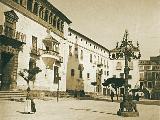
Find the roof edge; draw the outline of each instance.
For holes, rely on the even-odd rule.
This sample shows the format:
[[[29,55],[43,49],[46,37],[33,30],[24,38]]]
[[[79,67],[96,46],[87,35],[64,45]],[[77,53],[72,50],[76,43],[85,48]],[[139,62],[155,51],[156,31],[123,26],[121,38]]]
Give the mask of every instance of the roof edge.
[[[110,52],[107,48],[103,46],[91,39],[84,35],[73,29],[69,27],[68,30],[86,39],[95,44],[104,49],[108,52]]]

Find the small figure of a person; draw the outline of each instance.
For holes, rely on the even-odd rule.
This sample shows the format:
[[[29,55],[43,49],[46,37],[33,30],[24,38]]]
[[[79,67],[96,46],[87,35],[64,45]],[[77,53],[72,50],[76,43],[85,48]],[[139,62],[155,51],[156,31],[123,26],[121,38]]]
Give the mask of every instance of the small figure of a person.
[[[114,93],[111,89],[111,99],[113,103],[113,101]]]
[[[30,88],[28,86],[27,91],[26,99],[25,106],[25,111],[24,109],[25,113],[26,113],[30,114],[31,112],[31,99]]]
[[[139,100],[139,94],[137,93],[135,97],[138,102]]]
[[[36,109],[34,99],[31,99],[31,112],[35,113],[36,111]]]

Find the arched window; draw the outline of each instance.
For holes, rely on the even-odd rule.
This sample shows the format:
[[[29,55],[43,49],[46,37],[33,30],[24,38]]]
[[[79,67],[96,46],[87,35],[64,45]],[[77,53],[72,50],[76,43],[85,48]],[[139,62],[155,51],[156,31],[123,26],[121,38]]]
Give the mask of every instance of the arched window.
[[[41,7],[39,11],[39,17],[43,19],[43,7]]]
[[[32,5],[33,1],[32,0],[28,0],[27,3],[27,10],[32,11]]]
[[[56,27],[56,17],[54,15],[53,22],[53,26]]]
[[[38,4],[39,3],[35,2],[33,12],[34,14],[38,15]]]
[[[61,22],[61,32],[63,32],[64,26],[64,22]]]
[[[50,12],[49,19],[49,23],[52,24],[52,18],[53,14],[51,13]]]
[[[60,19],[58,19],[57,24],[57,28],[59,31],[61,27],[60,26]]]
[[[121,62],[117,62],[116,70],[121,70],[122,68]]]
[[[47,23],[48,19],[48,10],[46,10],[45,13],[44,19]]]

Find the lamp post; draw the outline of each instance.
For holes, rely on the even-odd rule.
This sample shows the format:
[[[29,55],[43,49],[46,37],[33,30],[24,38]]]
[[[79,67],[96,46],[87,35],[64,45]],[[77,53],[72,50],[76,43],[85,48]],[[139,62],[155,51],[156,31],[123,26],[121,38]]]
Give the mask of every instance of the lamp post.
[[[125,76],[125,85],[124,83],[125,93],[123,98],[123,102],[121,103],[120,104],[120,108],[118,112],[117,113],[118,115],[125,116],[138,116],[139,114],[136,108],[136,104],[132,102],[131,96],[129,96],[128,87],[129,87],[128,82],[128,78],[130,69],[128,65],[128,62],[130,62],[132,58],[133,59],[140,59],[141,55],[139,49],[139,45],[137,41],[137,47],[133,46],[132,41],[129,41],[128,39],[128,35],[129,35],[127,30],[125,30],[124,36],[120,46],[119,46],[117,42],[116,51],[113,51],[117,53],[116,54],[112,54],[112,57],[110,52],[109,57],[112,60],[122,58],[125,60],[124,74]],[[131,106],[129,106],[129,103],[131,103]],[[126,108],[126,111],[124,111],[124,108]],[[135,112],[132,111],[135,110]],[[138,54],[135,53],[137,52]],[[132,112],[133,114],[130,113]]]

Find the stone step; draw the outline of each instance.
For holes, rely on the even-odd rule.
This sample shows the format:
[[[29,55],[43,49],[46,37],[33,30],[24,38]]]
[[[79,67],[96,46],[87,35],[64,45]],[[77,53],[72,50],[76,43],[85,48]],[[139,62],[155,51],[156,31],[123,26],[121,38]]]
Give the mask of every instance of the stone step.
[[[12,100],[21,99],[25,99],[26,95],[22,92],[18,91],[0,91],[0,100]]]

